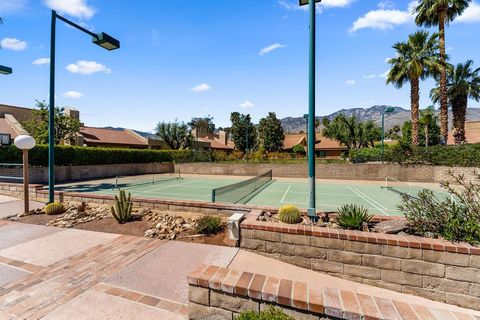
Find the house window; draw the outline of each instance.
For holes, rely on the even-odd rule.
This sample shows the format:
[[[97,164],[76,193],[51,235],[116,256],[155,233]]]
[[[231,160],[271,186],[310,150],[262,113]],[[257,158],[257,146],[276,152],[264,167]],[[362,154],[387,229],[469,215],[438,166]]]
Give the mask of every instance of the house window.
[[[327,152],[325,151],[317,151],[316,154],[317,152],[317,157],[320,158],[326,158],[327,156]]]

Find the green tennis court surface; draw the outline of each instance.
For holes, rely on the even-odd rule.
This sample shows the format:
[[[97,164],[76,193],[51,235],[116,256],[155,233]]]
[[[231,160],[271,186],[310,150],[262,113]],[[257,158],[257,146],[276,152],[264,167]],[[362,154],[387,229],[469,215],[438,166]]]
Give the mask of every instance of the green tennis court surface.
[[[204,201],[211,201],[212,190],[221,187],[246,180],[246,177],[232,177],[216,176],[184,175],[180,178],[174,175],[158,175],[153,178],[151,174],[142,176],[128,177],[119,180],[113,179],[98,180],[68,184],[58,186],[57,190],[113,195],[117,193],[119,187],[128,191],[135,197]],[[318,180],[317,185],[316,201],[318,209],[325,211],[334,211],[343,204],[357,204],[369,209],[371,214],[394,216],[402,215],[397,208],[401,200],[399,192],[410,192],[413,196],[425,187],[433,188],[440,198],[448,195],[437,186],[399,183],[392,190],[386,189],[384,181],[372,182],[344,181],[337,180],[333,181]],[[247,204],[277,207],[286,204],[292,204],[302,208],[307,208],[309,196],[307,179],[275,179],[255,196],[247,202]]]

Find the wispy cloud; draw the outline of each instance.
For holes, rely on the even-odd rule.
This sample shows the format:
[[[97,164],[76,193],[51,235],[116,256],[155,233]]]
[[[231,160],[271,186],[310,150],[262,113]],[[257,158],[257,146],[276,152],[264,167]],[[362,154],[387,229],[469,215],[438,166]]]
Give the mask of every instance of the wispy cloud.
[[[250,101],[246,100],[246,101],[240,104],[240,107],[245,108],[251,108],[255,106],[255,104]]]
[[[206,83],[202,83],[202,84],[197,85],[191,88],[190,91],[197,93],[204,92],[211,90],[211,86],[210,85]]]
[[[105,65],[92,61],[81,60],[76,63],[67,65],[66,70],[67,70],[72,73],[76,73],[84,75],[89,75],[100,72],[107,73],[112,73],[111,69],[107,68]]]
[[[93,17],[96,11],[92,6],[88,5],[87,0],[44,0],[45,5],[51,9],[59,11],[62,14],[66,14],[82,19],[89,19]]]
[[[44,58],[40,58],[33,61],[32,64],[36,65],[40,65],[49,64],[50,62],[50,58],[42,57]]]
[[[411,23],[414,21],[414,17],[412,13],[413,9],[417,4],[417,1],[413,1],[409,3],[408,7],[405,11],[394,9],[389,8],[385,2],[381,2],[378,9],[367,12],[365,15],[357,19],[353,24],[349,31],[353,33],[359,30],[364,29],[370,29],[387,30],[392,29],[396,26]]]
[[[366,79],[372,79],[376,78],[377,75],[375,74],[367,74],[369,75],[364,75],[363,78]]]
[[[0,12],[2,13],[18,11],[24,9],[27,5],[28,4],[27,0],[0,0]]]
[[[472,2],[469,7],[465,10],[463,14],[455,20],[456,22],[463,23],[475,23],[480,22],[480,4],[476,3],[477,2]]]
[[[278,49],[286,47],[285,46],[285,45],[278,43],[274,43],[276,44],[273,44],[260,50],[259,55],[262,56],[271,52]]]
[[[20,39],[5,37],[7,38],[3,38],[0,42],[0,46],[5,49],[16,51],[21,51],[27,49],[27,45],[28,46],[26,41],[18,40]]]
[[[347,80],[345,83],[350,86],[352,86],[356,84],[356,80]]]
[[[84,96],[82,93],[75,91],[68,91],[63,94],[63,97],[68,98],[74,99],[78,99]]]

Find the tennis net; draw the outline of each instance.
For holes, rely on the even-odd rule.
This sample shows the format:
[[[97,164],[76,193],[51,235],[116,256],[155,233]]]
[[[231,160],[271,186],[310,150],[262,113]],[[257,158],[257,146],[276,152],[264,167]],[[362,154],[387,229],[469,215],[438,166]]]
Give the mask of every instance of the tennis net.
[[[115,181],[113,188],[114,190],[151,185],[161,183],[166,181],[177,180],[183,179],[179,171],[175,173],[167,173],[157,174],[138,176],[116,176]]]
[[[272,169],[270,171],[250,179],[229,185],[217,188],[212,190],[212,202],[236,203],[240,203],[244,204],[251,200],[254,197],[270,183],[272,182]]]
[[[387,176],[385,179],[385,184],[382,188],[389,190],[396,193],[401,194],[401,195],[406,194],[411,197],[414,197],[412,185],[406,182],[401,181]]]

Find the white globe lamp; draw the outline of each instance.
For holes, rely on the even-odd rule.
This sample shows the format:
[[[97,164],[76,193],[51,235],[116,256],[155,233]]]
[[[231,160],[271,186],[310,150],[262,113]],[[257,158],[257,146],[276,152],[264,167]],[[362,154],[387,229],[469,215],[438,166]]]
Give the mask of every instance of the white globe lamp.
[[[15,138],[14,143],[15,146],[23,151],[23,179],[24,201],[24,211],[25,213],[29,212],[29,168],[28,151],[35,147],[36,143],[35,139],[28,135],[20,135]]]

